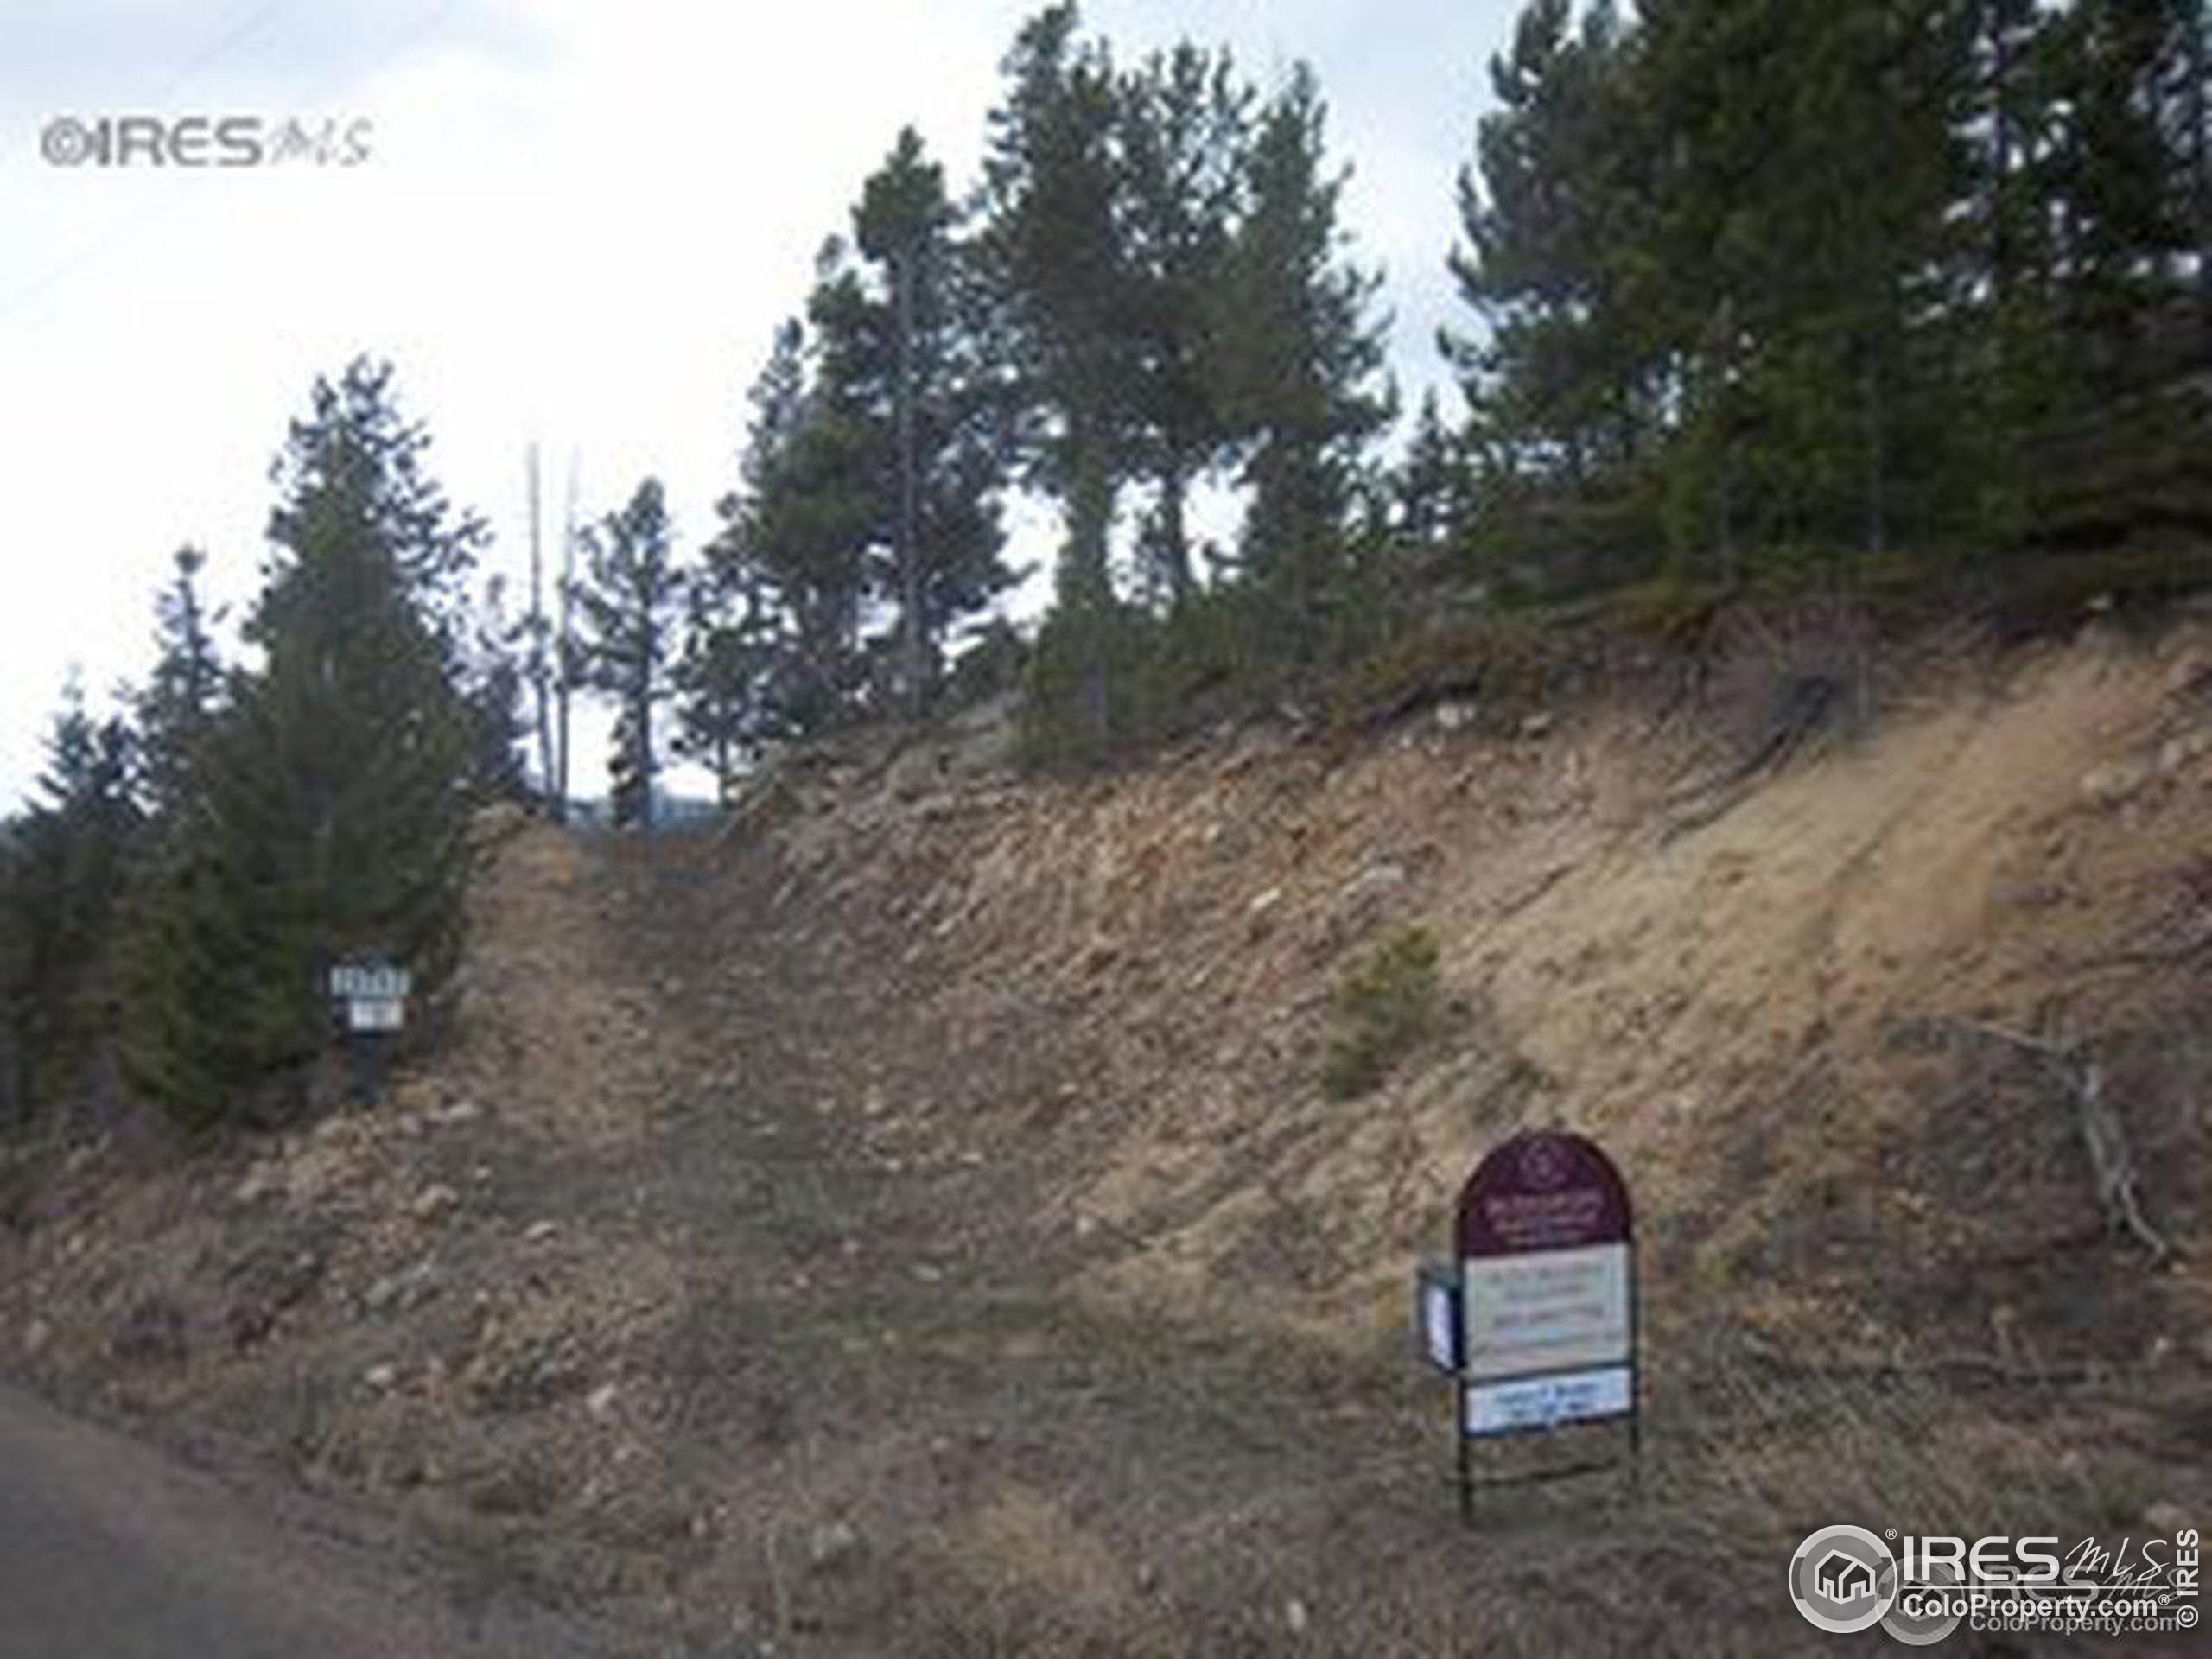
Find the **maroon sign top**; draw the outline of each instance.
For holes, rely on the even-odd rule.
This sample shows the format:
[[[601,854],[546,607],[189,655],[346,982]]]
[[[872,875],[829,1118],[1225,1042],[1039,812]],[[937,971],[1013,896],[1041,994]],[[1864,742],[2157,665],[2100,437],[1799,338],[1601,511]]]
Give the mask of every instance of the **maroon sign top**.
[[[1625,1184],[1613,1164],[1594,1143],[1576,1134],[1547,1130],[1520,1134],[1497,1147],[1483,1160],[1461,1191],[1457,1216],[1458,1254],[1462,1259],[1629,1242],[1633,1217]]]

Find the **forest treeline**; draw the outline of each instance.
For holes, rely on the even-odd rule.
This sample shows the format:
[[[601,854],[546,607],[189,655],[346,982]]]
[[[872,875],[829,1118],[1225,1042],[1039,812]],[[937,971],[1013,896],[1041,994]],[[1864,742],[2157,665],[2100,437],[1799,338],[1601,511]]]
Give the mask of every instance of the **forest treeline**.
[[[1033,16],[1007,50],[978,176],[950,180],[913,130],[901,130],[820,252],[803,308],[774,329],[746,400],[734,478],[698,550],[679,550],[657,480],[542,555],[533,464],[530,589],[520,615],[470,588],[484,526],[446,501],[382,365],[362,360],[316,386],[281,456],[263,584],[226,660],[188,550],[156,605],[156,667],[105,715],[67,696],[34,801],[0,830],[0,1125],[86,1096],[151,1098],[190,1127],[282,1109],[329,1033],[321,975],[334,959],[371,950],[406,958],[432,1003],[454,963],[476,809],[502,797],[566,808],[569,694],[599,694],[614,708],[613,816],[649,824],[668,758],[699,760],[730,787],[769,746],[1010,693],[1039,761],[1094,764],[1227,714],[1313,698],[1508,619],[1540,633],[1570,604],[1664,617],[1741,594],[2162,592],[2203,582],[2212,537],[2212,181],[2205,0],[1644,0],[1635,7],[1533,0],[1490,67],[1493,93],[1438,231],[1465,312],[1437,343],[1457,393],[1401,410],[1377,275],[1351,244],[1319,81],[1303,66],[1261,83],[1223,49],[1193,41],[1127,59],[1064,3]],[[1016,494],[1050,504],[1059,524],[1047,607],[1016,625],[1006,513]]]

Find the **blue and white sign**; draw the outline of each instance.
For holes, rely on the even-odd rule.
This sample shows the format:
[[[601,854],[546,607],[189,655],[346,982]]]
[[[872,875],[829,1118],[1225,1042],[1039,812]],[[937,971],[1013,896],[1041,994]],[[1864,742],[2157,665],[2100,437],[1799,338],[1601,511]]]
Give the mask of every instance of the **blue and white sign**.
[[[1619,1365],[1475,1386],[1466,1389],[1465,1433],[1473,1438],[1551,1428],[1564,1423],[1611,1418],[1628,1414],[1633,1403],[1630,1367]]]
[[[1464,1364],[1462,1294],[1459,1275],[1447,1262],[1424,1263],[1416,1279],[1417,1320],[1426,1355],[1434,1367],[1448,1375],[1458,1375]]]

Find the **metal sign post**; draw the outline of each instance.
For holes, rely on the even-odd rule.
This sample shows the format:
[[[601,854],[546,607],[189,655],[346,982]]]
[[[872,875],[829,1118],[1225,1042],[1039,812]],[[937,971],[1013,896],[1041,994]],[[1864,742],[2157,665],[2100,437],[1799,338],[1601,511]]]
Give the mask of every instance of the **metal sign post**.
[[[383,1051],[386,1039],[404,1028],[406,1001],[412,989],[412,973],[380,958],[368,958],[334,964],[328,976],[328,993],[340,1014],[342,1028],[357,1058],[365,1100],[372,1106],[380,1094]]]
[[[1457,1262],[1424,1266],[1419,1279],[1421,1327],[1429,1357],[1454,1383],[1457,1478],[1462,1516],[1472,1519],[1475,1486],[1558,1478],[1615,1467],[1618,1460],[1587,1461],[1478,1483],[1473,1468],[1473,1442],[1616,1421],[1626,1424],[1631,1476],[1640,1459],[1637,1302],[1630,1207],[1625,1183],[1601,1150],[1580,1135],[1545,1130],[1515,1136],[1484,1158],[1460,1192],[1456,1223]],[[1456,1344],[1441,1340],[1439,1327],[1456,1325]]]

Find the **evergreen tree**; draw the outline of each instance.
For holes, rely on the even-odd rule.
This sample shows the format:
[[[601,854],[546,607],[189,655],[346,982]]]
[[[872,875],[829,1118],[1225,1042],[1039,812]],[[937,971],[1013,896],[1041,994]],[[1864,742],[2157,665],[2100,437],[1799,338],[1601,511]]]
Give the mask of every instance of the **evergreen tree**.
[[[136,796],[136,736],[123,718],[93,716],[73,674],[47,741],[48,760],[31,805],[10,835],[5,907],[0,926],[10,938],[4,985],[6,1048],[11,1052],[9,1089],[19,1115],[57,1109],[88,1084],[115,1027],[114,922],[118,899],[143,826]]]
[[[21,818],[0,818],[0,1139],[22,1128],[30,1116],[31,1104],[27,1025],[33,988],[29,940],[23,921],[24,904],[30,893]]]
[[[585,537],[586,575],[575,594],[582,625],[577,648],[582,683],[613,696],[618,708],[612,763],[613,818],[616,824],[651,830],[660,760],[655,739],[654,713],[669,695],[677,614],[685,582],[671,563],[670,531],[661,485],[650,477],[639,484],[627,505]]]
[[[2191,228],[2202,349],[2212,352],[2212,0],[2186,0],[2175,7],[2171,53],[2172,68],[2169,121],[2174,137],[2174,150],[2180,161],[2176,192],[2184,204],[2182,216]]]
[[[1021,380],[1014,395],[1031,417],[1021,423],[1027,480],[1062,502],[1066,531],[1056,582],[1058,605],[1071,628],[1105,623],[1116,601],[1109,563],[1110,537],[1131,452],[1132,360],[1127,346],[1125,258],[1116,208],[1122,197],[1115,139],[1127,106],[1105,44],[1078,40],[1079,12],[1069,3],[1040,12],[1022,28],[1002,69],[1007,86],[1002,102],[993,112],[984,186],[987,221],[977,246]],[[1093,644],[1080,647],[1087,696],[1097,718],[1104,716],[1102,652]]]
[[[1478,429],[1506,471],[1535,470],[1580,488],[1637,451],[1649,416],[1649,401],[1638,396],[1640,340],[1628,311],[1630,238],[1649,207],[1649,182],[1627,82],[1627,48],[1612,6],[1593,6],[1576,32],[1568,0],[1536,0],[1521,16],[1510,51],[1492,58],[1490,73],[1497,108],[1478,125],[1476,162],[1459,175],[1459,199],[1464,243],[1449,261],[1462,297],[1487,323],[1484,339],[1446,334],[1446,354],[1458,367]]]
[[[717,539],[688,586],[682,650],[671,671],[677,725],[671,744],[677,753],[706,765],[716,777],[719,798],[728,804],[749,757],[763,741],[778,735],[773,713],[777,668],[782,658],[785,638],[760,572],[737,556],[728,540]]]
[[[1252,444],[1245,474],[1252,493],[1242,540],[1240,566],[1265,626],[1270,655],[1295,670],[1341,652],[1350,643],[1363,585],[1351,559],[1347,531],[1363,447],[1392,417],[1392,395],[1379,384],[1383,359],[1382,327],[1371,314],[1380,277],[1345,264],[1338,203],[1345,175],[1329,176],[1325,165],[1325,108],[1311,71],[1301,64],[1263,114],[1249,161],[1249,212],[1236,228],[1213,299],[1222,404]]]
[[[489,531],[475,513],[457,511],[427,470],[428,434],[402,416],[391,391],[392,365],[363,358],[353,360],[336,382],[317,379],[308,419],[293,423],[288,448],[277,465],[280,502],[272,516],[269,536],[280,550],[296,558],[304,514],[337,502],[360,517],[359,533],[389,550],[392,575],[407,602],[429,625],[455,678],[467,646],[470,611],[468,582]]]
[[[880,445],[871,446],[865,410],[816,384],[805,328],[795,319],[779,328],[771,356],[749,394],[753,410],[740,464],[741,486],[716,505],[723,525],[708,550],[708,581],[716,616],[729,603],[760,608],[747,646],[766,653],[759,698],[761,736],[787,738],[822,732],[853,717],[864,708],[868,671],[861,635],[887,481],[875,469],[883,457]],[[819,264],[824,278],[843,264],[842,245],[832,242]]]
[[[861,452],[857,474],[880,481],[869,501],[852,504],[870,515],[864,569],[871,600],[899,618],[887,647],[895,705],[918,713],[930,702],[941,672],[945,637],[954,624],[985,607],[1013,578],[999,556],[1003,542],[995,497],[1001,480],[999,385],[980,316],[981,301],[940,168],[927,160],[918,136],[909,128],[866,186],[852,218],[857,267],[841,260],[824,268],[810,305],[819,359],[816,398]]]
[[[1444,555],[1458,549],[1470,529],[1473,514],[1468,487],[1473,466],[1459,434],[1446,423],[1435,391],[1425,392],[1402,459],[1389,483],[1389,521],[1391,531],[1415,552]]]
[[[144,690],[135,698],[134,710],[141,752],[141,778],[148,811],[163,823],[180,817],[188,798],[194,759],[219,713],[224,672],[209,632],[219,617],[207,613],[197,585],[207,556],[188,546],[172,556],[175,575],[156,600],[156,664]]]
[[[2202,124],[2202,9],[2198,0],[2133,0],[2132,4],[2076,5],[2054,13],[2046,28],[2051,138],[2044,171],[2052,200],[2063,289],[2062,321],[2087,351],[2075,359],[2090,395],[2105,396],[2156,371],[2157,315],[2181,289],[2176,278],[2196,247],[2192,168],[2202,165],[2203,137],[2171,118],[2175,105],[2188,104],[2192,53],[2196,54],[2196,116]]]
[[[327,971],[340,958],[374,951],[411,968],[418,996],[434,996],[458,960],[463,927],[462,892],[471,866],[472,719],[457,675],[454,588],[480,533],[473,518],[454,514],[422,464],[428,436],[400,416],[390,397],[390,369],[357,360],[337,383],[317,381],[308,418],[295,423],[278,464],[264,583],[245,630],[262,664],[233,676],[226,709],[204,743],[184,820],[161,849],[158,871],[132,924],[133,988],[125,1055],[132,1078],[188,1125],[207,1126],[251,1109],[265,1085],[314,1058],[327,1037]]]
[[[532,649],[532,618],[507,616],[505,577],[494,575],[486,583],[480,604],[470,613],[462,683],[471,732],[473,788],[480,801],[526,804],[532,795],[523,756],[530,730],[524,708],[529,651]]]
[[[1249,194],[1250,91],[1235,75],[1230,54],[1183,41],[1118,79],[1114,147],[1119,189],[1119,267],[1100,277],[1120,284],[1125,295],[1116,324],[1128,336],[1122,360],[1131,391],[1128,416],[1132,470],[1152,482],[1154,500],[1138,528],[1138,570],[1146,591],[1181,604],[1196,588],[1185,519],[1189,494],[1228,460],[1235,435],[1215,353],[1235,231]]]

